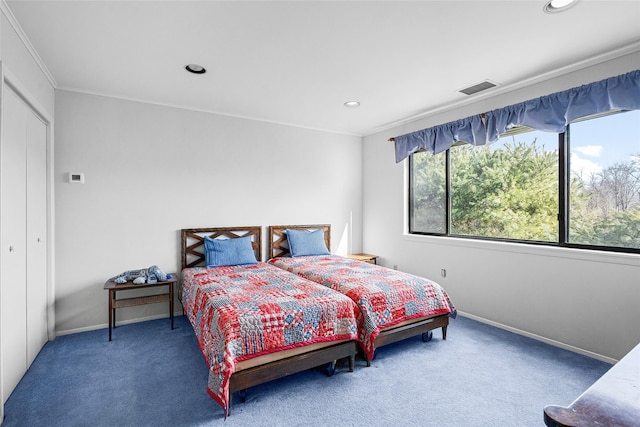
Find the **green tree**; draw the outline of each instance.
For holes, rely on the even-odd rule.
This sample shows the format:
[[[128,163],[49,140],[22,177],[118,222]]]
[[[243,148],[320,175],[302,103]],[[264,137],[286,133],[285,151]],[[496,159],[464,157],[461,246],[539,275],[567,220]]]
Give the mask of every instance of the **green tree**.
[[[579,185],[571,189],[579,201],[575,203],[573,196],[570,213],[571,217],[569,242],[576,243],[605,246],[640,248],[640,165],[639,156],[627,162],[619,162],[583,180],[579,177],[574,177],[574,181],[580,181]]]
[[[495,147],[489,146],[477,147],[463,145],[450,148],[451,169],[451,234],[539,241],[557,242],[559,233],[558,215],[559,197],[558,165],[559,157],[557,151],[547,151],[534,140],[530,142],[517,142],[513,136],[511,142]],[[587,179],[577,175],[571,176],[569,194],[569,242],[574,243],[601,246],[640,248],[640,156],[628,163],[618,163]],[[413,155],[412,184],[412,231],[442,233],[446,232],[446,154],[417,153]]]
[[[530,144],[519,142],[512,141],[499,148],[462,146],[452,150],[452,232],[456,234],[530,240],[557,241],[558,182],[557,173],[558,156],[556,152],[547,152],[534,141]]]
[[[425,231],[435,233],[445,233],[446,215],[446,185],[445,152],[434,156],[427,152],[421,152],[413,155],[412,215],[412,230],[417,231]]]

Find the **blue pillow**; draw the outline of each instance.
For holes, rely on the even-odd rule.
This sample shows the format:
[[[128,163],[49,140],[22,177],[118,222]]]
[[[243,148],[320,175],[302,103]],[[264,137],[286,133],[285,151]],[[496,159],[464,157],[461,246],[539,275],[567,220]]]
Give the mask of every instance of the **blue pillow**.
[[[314,231],[307,230],[285,229],[286,233],[290,252],[292,257],[318,255],[329,255],[330,253],[324,241],[324,233],[322,229],[312,230]]]
[[[252,240],[251,236],[229,239],[215,239],[205,236],[204,240],[206,264],[207,268],[214,267],[253,264],[257,263],[255,255],[252,245]]]

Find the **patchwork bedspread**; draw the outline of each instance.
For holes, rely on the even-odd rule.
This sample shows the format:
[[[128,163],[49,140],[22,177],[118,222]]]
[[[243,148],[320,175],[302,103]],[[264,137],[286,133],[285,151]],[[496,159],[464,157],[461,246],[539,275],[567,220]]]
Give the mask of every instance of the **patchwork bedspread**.
[[[374,351],[374,340],[379,335],[380,330],[415,318],[445,314],[455,317],[456,310],[445,290],[439,284],[424,278],[368,263],[330,254],[329,256],[277,257],[268,261],[269,263],[336,290],[352,299],[360,307],[359,326],[359,340],[367,356],[371,361]]]
[[[229,398],[229,381],[237,362],[267,354],[320,342],[326,342],[357,338],[357,306],[346,296],[265,263],[252,265],[208,268],[200,267],[183,269],[182,274],[182,299],[184,311],[193,327],[201,350],[209,368],[208,393],[228,414]]]

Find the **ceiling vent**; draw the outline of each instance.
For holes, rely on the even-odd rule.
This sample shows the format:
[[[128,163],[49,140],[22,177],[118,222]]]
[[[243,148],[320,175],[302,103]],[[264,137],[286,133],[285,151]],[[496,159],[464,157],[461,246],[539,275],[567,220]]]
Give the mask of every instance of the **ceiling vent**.
[[[489,89],[497,86],[498,85],[488,80],[484,81],[469,87],[460,90],[458,91],[464,94],[469,95],[470,95]]]

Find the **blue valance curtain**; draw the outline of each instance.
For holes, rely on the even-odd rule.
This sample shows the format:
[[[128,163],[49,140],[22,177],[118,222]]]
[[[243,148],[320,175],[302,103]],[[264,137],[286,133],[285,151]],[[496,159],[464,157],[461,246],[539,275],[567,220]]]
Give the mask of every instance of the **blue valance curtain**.
[[[396,163],[398,163],[410,155],[420,150],[426,150],[434,154],[444,151],[451,147],[456,142],[461,141],[476,145],[481,145],[485,143],[486,139],[486,127],[480,115],[477,115],[411,133],[394,138],[395,142]]]
[[[491,142],[496,141],[500,134],[514,126],[526,126],[537,130],[553,132],[563,132],[567,124],[578,118],[613,110],[635,110],[640,109],[640,69],[629,73],[593,83],[542,97],[488,112],[486,114],[487,140]]]
[[[497,140],[502,133],[515,126],[526,126],[540,131],[563,132],[567,124],[578,118],[613,110],[640,110],[640,69],[625,74],[509,106],[487,112],[483,115],[478,115],[404,135],[395,138],[395,154],[397,163],[419,150],[426,150],[434,154],[447,150],[456,142],[460,141],[475,145],[480,145]]]

